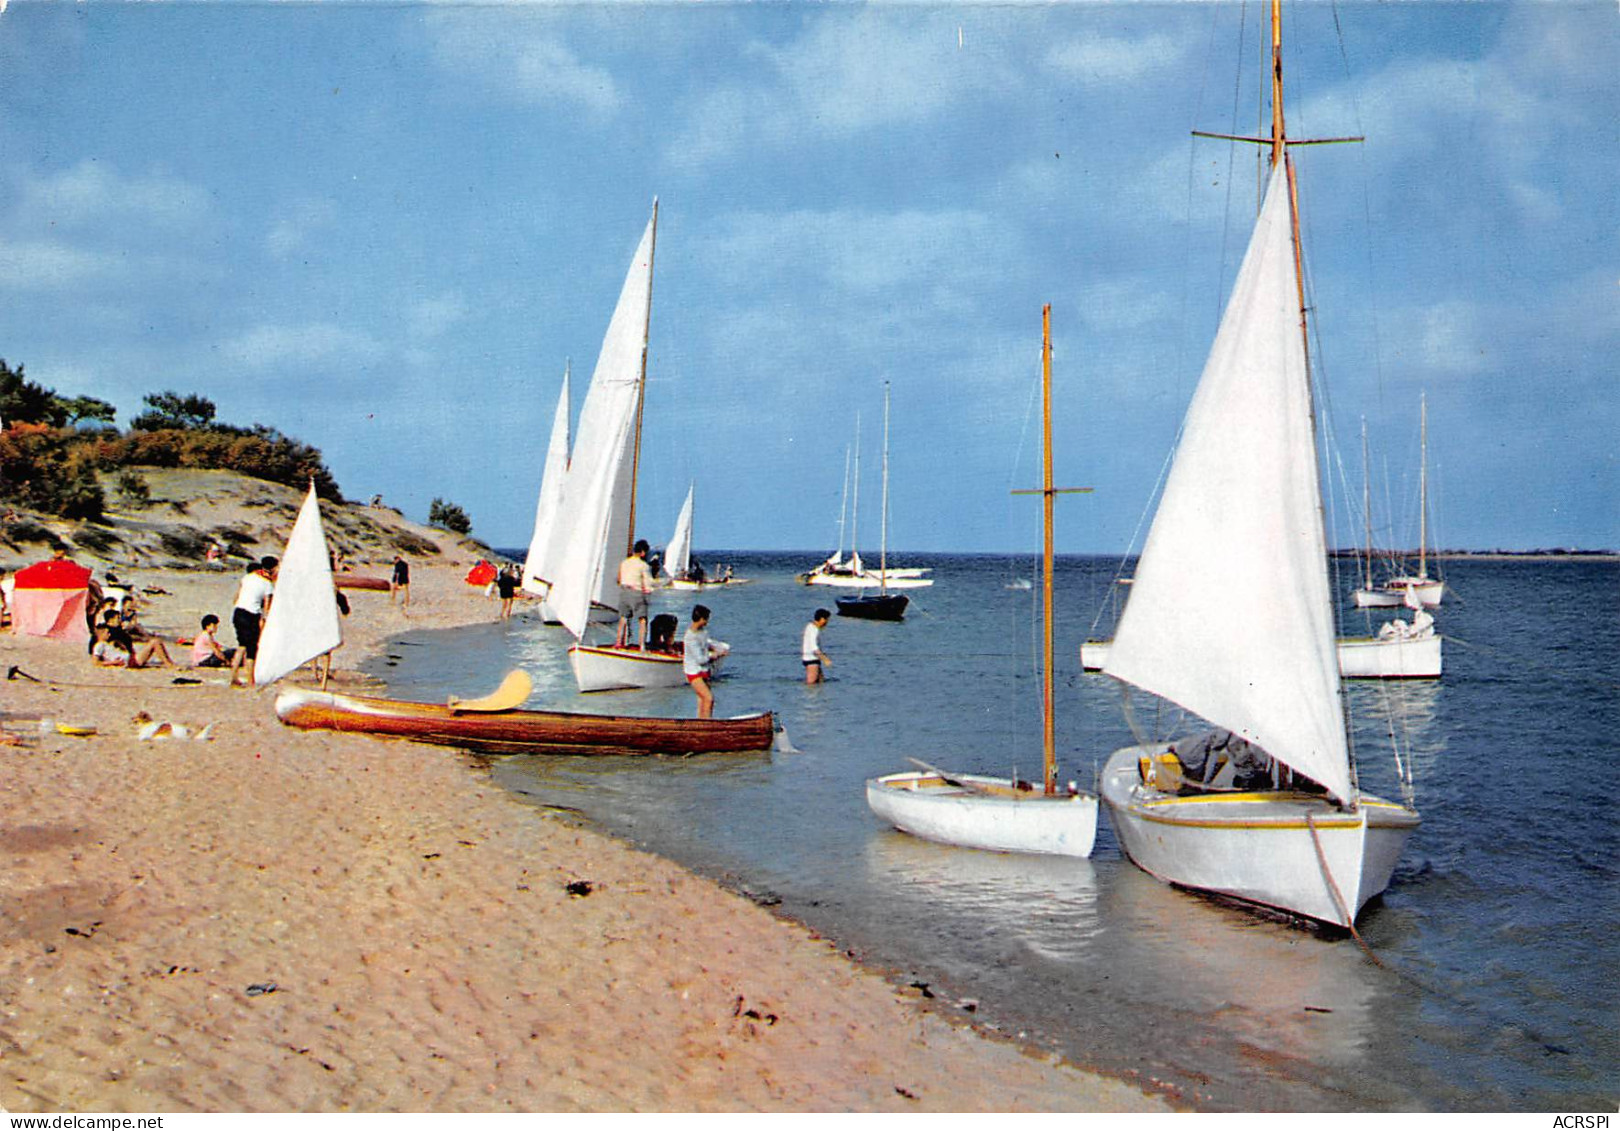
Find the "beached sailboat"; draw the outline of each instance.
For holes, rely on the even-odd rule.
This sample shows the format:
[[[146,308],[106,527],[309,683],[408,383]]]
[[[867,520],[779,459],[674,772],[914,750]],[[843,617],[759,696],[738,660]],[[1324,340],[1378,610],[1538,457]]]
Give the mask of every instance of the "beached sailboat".
[[[569,462],[569,425],[571,364],[565,364],[565,371],[555,411],[536,504],[535,519],[529,547],[522,570],[522,590],[543,598],[550,589],[550,571],[546,564],[546,558],[562,503]]]
[[[1191,741],[1143,741],[1113,753],[1103,770],[1101,790],[1122,849],[1137,866],[1168,883],[1215,893],[1351,929],[1363,905],[1386,888],[1396,862],[1420,818],[1413,808],[1364,793],[1356,782],[1339,677],[1319,480],[1292,168],[1283,119],[1279,0],[1273,0],[1271,171],[1260,215],[1183,426],[1181,438],[1104,670],[1122,683],[1169,700],[1217,728]]]
[[[1444,591],[1444,581],[1428,577],[1427,560],[1427,513],[1427,408],[1425,395],[1420,402],[1420,476],[1419,499],[1419,545],[1418,568],[1416,574],[1398,574],[1389,578],[1380,586],[1374,586],[1371,577],[1372,546],[1369,533],[1367,553],[1368,565],[1364,584],[1351,595],[1357,607],[1393,607],[1408,603],[1406,594],[1410,590],[1423,605],[1433,607],[1441,603]]]
[[[509,675],[499,690],[485,699],[433,704],[314,691],[288,690],[277,697],[276,712],[283,723],[301,728],[346,731],[455,747],[489,754],[562,754],[566,755],[744,753],[771,749],[775,735],[774,716],[768,712],[710,720],[604,715],[519,709],[530,693],[529,677],[520,671]]]
[[[873,812],[907,833],[943,843],[993,851],[1088,857],[1093,850],[1098,812],[1098,796],[1071,783],[1061,789],[1057,784],[1055,739],[1053,582],[1054,578],[1053,502],[1060,490],[1053,486],[1051,431],[1051,364],[1050,305],[1043,309],[1042,377],[1045,411],[1044,485],[1034,491],[1044,499],[1043,548],[1044,625],[1043,706],[1043,783],[1039,786],[1013,779],[949,773],[921,762],[922,770],[886,775],[866,782],[867,801]]]
[[[342,644],[342,631],[333,573],[313,481],[283,551],[254,666],[254,683],[261,687],[282,678],[307,662],[330,652]]]

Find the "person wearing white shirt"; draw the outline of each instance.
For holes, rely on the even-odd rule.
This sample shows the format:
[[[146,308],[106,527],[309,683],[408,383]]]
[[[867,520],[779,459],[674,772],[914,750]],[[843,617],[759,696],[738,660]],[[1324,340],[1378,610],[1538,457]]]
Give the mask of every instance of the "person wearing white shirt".
[[[239,645],[232,659],[230,685],[235,687],[253,684],[254,668],[263,621],[274,593],[274,578],[280,561],[272,556],[266,556],[245,575],[240,585],[233,611],[233,628]]]
[[[707,628],[711,610],[700,604],[693,607],[689,626],[683,637],[683,671],[698,700],[698,719],[708,719],[712,717],[714,698],[708,682],[711,675],[712,660],[727,653],[730,645],[710,639]]]
[[[820,649],[819,644],[820,634],[830,621],[830,612],[819,607],[803,631],[801,646],[801,658],[807,684],[817,684],[823,680],[823,668],[832,666],[830,660]]]

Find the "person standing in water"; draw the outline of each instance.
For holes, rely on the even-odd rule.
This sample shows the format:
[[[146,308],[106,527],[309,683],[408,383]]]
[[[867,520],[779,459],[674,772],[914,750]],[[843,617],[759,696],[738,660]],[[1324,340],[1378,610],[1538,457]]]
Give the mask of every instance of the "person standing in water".
[[[709,685],[714,661],[729,651],[729,645],[710,639],[707,629],[711,610],[700,604],[693,607],[689,625],[683,637],[683,671],[698,700],[698,719],[710,719],[713,713],[714,697]]]
[[[830,611],[819,607],[803,631],[801,646],[801,658],[807,684],[817,684],[823,681],[823,668],[831,666],[831,661],[821,650],[819,646],[820,634],[830,621]]]

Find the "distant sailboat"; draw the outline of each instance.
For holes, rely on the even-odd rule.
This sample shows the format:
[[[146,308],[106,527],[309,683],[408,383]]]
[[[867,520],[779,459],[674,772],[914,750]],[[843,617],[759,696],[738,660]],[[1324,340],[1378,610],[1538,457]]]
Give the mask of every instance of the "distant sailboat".
[[[858,550],[860,477],[860,417],[857,412],[854,451],[854,488],[853,505],[848,511],[851,516],[851,554],[847,562],[843,557],[843,541],[845,510],[841,505],[838,549],[826,560],[807,572],[795,575],[802,584],[861,589],[876,588],[919,588],[931,586],[934,581],[923,576],[932,571],[927,567],[886,567],[878,574],[866,569]],[[846,451],[846,471],[844,487],[844,504],[850,503],[849,476],[849,457]],[[885,468],[887,464],[887,452],[885,448]],[[884,427],[887,433],[887,415]]]
[[[342,643],[342,628],[330,560],[315,489],[312,482],[281,557],[275,586],[254,666],[254,684],[262,686],[280,679],[307,662],[331,651]]]
[[[889,510],[889,412],[890,404],[889,383],[884,384],[884,428],[881,515],[880,568],[877,574],[878,592],[836,597],[837,615],[872,620],[897,621],[902,620],[910,599],[902,593],[888,593],[891,582],[887,566],[887,526]],[[930,581],[916,582],[912,587],[931,585]]]
[[[1322,513],[1292,172],[1281,102],[1280,0],[1272,0],[1272,170],[1259,219],[1182,428],[1181,439],[1104,670],[1119,680],[1170,701],[1218,728],[1202,737],[1171,743],[1146,741],[1114,752],[1102,772],[1102,794],[1122,848],[1137,866],[1169,883],[1228,896],[1351,929],[1363,905],[1386,888],[1406,841],[1420,822],[1415,809],[1362,792],[1353,771],[1338,666]]]
[[[692,555],[694,503],[694,487],[689,485],[689,490],[677,520],[675,528],[665,550],[663,568],[672,589],[683,590],[711,590],[747,584],[750,579],[732,577],[727,569],[716,575],[708,575]]]
[[[1371,548],[1369,535],[1367,576],[1363,586],[1355,591],[1352,598],[1359,607],[1386,607],[1404,604],[1409,589],[1424,606],[1437,606],[1443,601],[1444,581],[1429,578],[1427,567],[1427,408],[1425,395],[1420,402],[1420,478],[1419,501],[1419,546],[1418,569],[1416,573],[1392,576],[1380,586],[1374,586],[1371,579]]]
[[[995,851],[1089,857],[1094,845],[1098,811],[1098,796],[1073,785],[1059,789],[1056,779],[1054,703],[1053,584],[1054,579],[1053,500],[1058,490],[1053,487],[1051,439],[1051,395],[1050,305],[1043,309],[1043,382],[1046,428],[1043,488],[1035,492],[1044,495],[1043,575],[1045,647],[1043,673],[1043,785],[1039,787],[1013,779],[951,773],[917,762],[924,769],[887,775],[866,782],[867,801],[873,812],[902,830],[924,838],[957,846]]]

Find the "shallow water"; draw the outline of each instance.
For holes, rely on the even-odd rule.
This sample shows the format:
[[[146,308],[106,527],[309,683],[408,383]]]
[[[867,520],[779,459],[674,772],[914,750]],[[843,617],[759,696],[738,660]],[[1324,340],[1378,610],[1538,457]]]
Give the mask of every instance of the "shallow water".
[[[834,619],[822,642],[835,663],[824,686],[802,684],[797,637],[816,605],[832,608],[834,591],[801,587],[791,579],[814,555],[735,554],[731,560],[754,584],[699,596],[714,610],[712,633],[735,647],[717,691],[719,714],[774,708],[799,753],[669,759],[521,757],[495,760],[496,781],[536,803],[575,808],[606,829],[769,902],[907,982],[918,981],[983,1022],[1104,1070],[1165,1081],[1199,1107],[1245,1109],[1611,1110],[1620,1096],[1615,823],[1606,801],[1620,715],[1620,564],[1465,560],[1446,564],[1451,591],[1436,620],[1447,641],[1442,682],[1351,685],[1363,787],[1398,797],[1386,733],[1393,727],[1412,760],[1422,820],[1384,897],[1364,911],[1359,930],[1383,966],[1369,961],[1354,943],[1163,886],[1122,858],[1104,817],[1091,861],[1047,860],[943,848],[891,830],[866,809],[864,779],[909,767],[908,755],[964,772],[1039,774],[1038,590],[1007,589],[1014,578],[1035,576],[1028,558],[932,556],[936,586],[918,591],[903,625]],[[534,704],[601,713],[691,714],[688,690],[578,695],[565,664],[566,633],[521,619],[399,640],[379,669],[397,695],[432,699],[494,687],[504,669],[520,663],[536,678]],[[1109,752],[1131,740],[1112,681],[1078,672],[1078,646],[1106,599],[1117,562],[1072,557],[1058,565],[1059,755],[1063,776],[1088,784]],[[696,594],[660,594],[654,603],[685,618]],[[1345,609],[1345,630],[1365,630],[1364,614]]]

